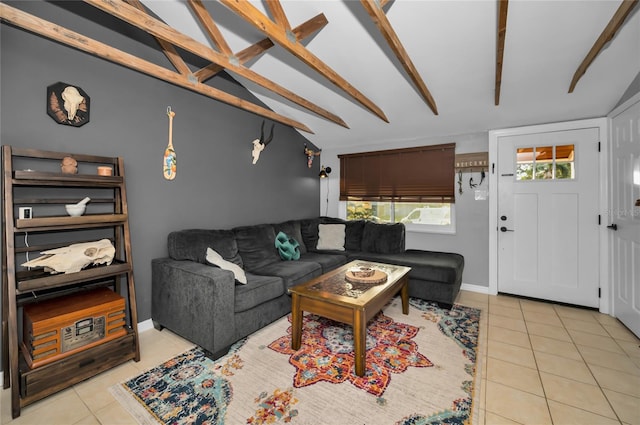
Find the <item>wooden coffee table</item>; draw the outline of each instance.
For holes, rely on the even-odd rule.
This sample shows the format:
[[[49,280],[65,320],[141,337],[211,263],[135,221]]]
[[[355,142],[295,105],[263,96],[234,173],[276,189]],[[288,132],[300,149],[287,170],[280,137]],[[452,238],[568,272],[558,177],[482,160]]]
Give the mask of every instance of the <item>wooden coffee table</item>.
[[[301,347],[302,321],[304,311],[347,324],[353,326],[354,340],[355,374],[363,377],[365,370],[366,346],[366,325],[369,320],[382,310],[390,299],[400,292],[402,301],[402,310],[404,314],[408,314],[408,275],[410,267],[400,266],[357,260],[343,266],[304,283],[290,288],[289,292],[292,296],[292,349],[297,350]],[[379,284],[359,283],[350,283],[345,279],[345,275],[351,268],[358,266],[367,266],[387,273],[387,281]]]

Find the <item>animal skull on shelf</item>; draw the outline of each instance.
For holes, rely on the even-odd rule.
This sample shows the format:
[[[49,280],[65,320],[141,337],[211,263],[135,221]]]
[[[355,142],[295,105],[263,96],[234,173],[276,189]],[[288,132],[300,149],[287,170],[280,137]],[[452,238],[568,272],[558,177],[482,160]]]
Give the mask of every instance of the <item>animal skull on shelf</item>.
[[[273,137],[274,125],[273,123],[272,125],[269,137],[265,141],[264,136],[264,125],[265,123],[263,119],[261,130],[261,134],[259,139],[255,139],[252,143],[253,144],[252,157],[253,159],[252,164],[256,164],[259,159],[260,154],[264,149],[271,141]]]
[[[52,274],[59,273],[63,273],[67,274],[81,271],[85,267],[91,264],[95,265],[104,264],[109,265],[113,260],[116,250],[109,239],[102,239],[102,240],[90,242],[73,244],[68,246],[45,251],[41,252],[42,256],[24,263],[21,265],[27,267],[44,267],[44,270]]]
[[[307,164],[308,168],[311,168],[312,166],[314,156],[319,156],[321,152],[322,151],[314,151],[308,148],[306,142],[304,145],[304,152],[307,157]]]

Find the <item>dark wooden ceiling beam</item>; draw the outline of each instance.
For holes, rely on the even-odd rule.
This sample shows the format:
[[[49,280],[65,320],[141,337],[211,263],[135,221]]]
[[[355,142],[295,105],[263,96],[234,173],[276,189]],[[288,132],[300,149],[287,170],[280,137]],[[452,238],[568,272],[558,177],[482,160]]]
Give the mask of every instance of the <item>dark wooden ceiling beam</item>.
[[[383,111],[374,103],[331,68],[307,49],[299,43],[290,40],[288,36],[285,28],[277,24],[261,12],[249,2],[244,0],[219,0],[226,6],[266,35],[284,48],[314,70],[322,75],[374,114],[385,121],[389,122]]]
[[[611,41],[617,32],[622,26],[624,22],[631,12],[637,5],[639,0],[623,0],[619,7],[584,59],[575,72],[570,84],[569,93],[573,92],[579,80],[585,73],[590,65],[607,43]]]
[[[307,126],[301,123],[207,85],[196,82],[186,76],[154,64],[63,27],[34,16],[0,2],[0,19],[18,27],[63,44],[151,76],[228,104],[309,133],[313,133]]]
[[[508,6],[508,0],[497,0],[498,4],[498,18],[496,42],[496,58],[495,81],[495,87],[494,102],[496,106],[499,105],[500,100],[502,72],[503,64],[504,50],[506,35],[507,24]]]
[[[299,40],[303,40],[324,27],[328,22],[324,14],[320,13],[292,30],[295,36]],[[275,45],[269,38],[264,38],[258,42],[236,53],[235,56],[238,60],[241,65],[258,56]],[[224,68],[216,64],[211,64],[193,73],[201,82],[221,72]]]
[[[361,0],[361,3],[376,25],[382,34],[414,84],[425,101],[434,114],[438,115],[436,103],[426,85],[392,26],[381,6],[378,5],[377,0]]]
[[[191,71],[182,58],[171,43],[169,43],[162,39],[156,37],[156,40],[162,49],[165,55],[173,65],[177,71],[181,74],[185,75],[189,75]],[[131,5],[144,13],[148,13],[145,7],[140,0],[125,0]]]
[[[258,85],[281,96],[302,107],[344,127],[348,128],[347,124],[338,116],[304,98],[257,73],[243,66],[234,63],[227,57],[207,46],[170,27],[162,22],[143,13],[121,0],[83,0],[87,3],[147,32],[152,35],[163,39],[185,50],[219,65],[232,72],[237,74]]]

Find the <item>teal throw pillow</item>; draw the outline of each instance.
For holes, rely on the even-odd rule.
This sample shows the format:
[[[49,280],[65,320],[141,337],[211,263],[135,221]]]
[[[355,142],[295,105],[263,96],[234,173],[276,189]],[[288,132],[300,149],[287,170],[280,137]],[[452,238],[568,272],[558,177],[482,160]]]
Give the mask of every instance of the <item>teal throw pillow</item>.
[[[293,260],[298,260],[300,257],[299,243],[293,238],[291,238],[283,232],[279,232],[275,240],[275,246],[278,250],[281,259],[286,261]]]

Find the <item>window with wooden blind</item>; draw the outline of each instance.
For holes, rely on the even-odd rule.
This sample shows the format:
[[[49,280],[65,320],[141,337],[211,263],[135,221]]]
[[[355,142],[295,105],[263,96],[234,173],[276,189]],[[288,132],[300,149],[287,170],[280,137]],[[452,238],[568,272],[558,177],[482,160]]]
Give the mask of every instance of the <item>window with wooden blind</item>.
[[[455,166],[455,143],[410,148],[340,155],[340,201],[378,201],[410,203],[415,202],[421,203],[428,202],[451,203],[455,202],[454,184]]]
[[[444,144],[414,148],[390,150],[355,154],[339,155],[341,166],[341,186],[340,200],[344,203],[346,219],[365,219],[383,223],[404,223],[408,231],[443,233],[455,234],[454,184],[455,144]]]

